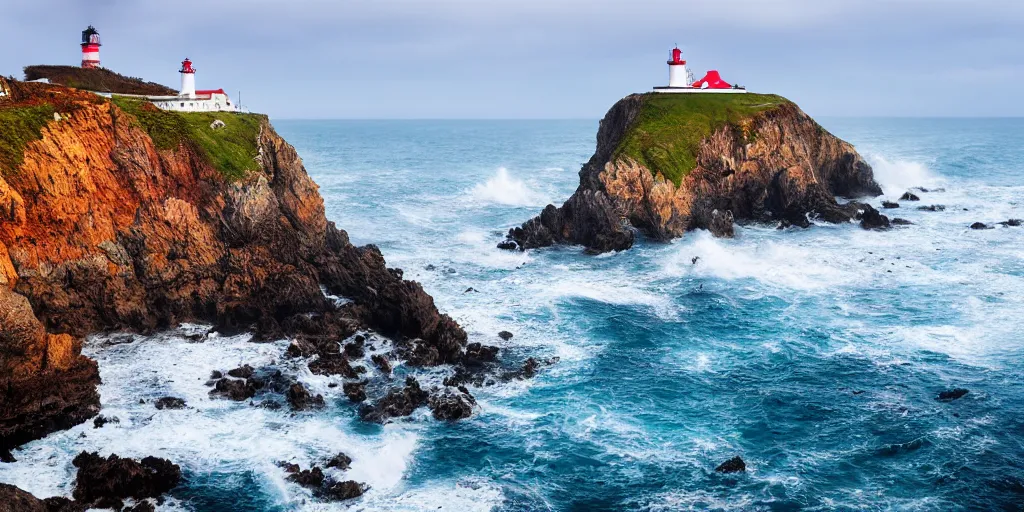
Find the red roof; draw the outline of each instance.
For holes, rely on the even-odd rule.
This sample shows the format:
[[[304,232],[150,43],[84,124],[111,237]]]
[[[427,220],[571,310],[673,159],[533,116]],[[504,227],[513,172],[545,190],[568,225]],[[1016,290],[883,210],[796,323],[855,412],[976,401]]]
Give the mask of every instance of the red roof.
[[[222,94],[226,95],[226,94],[223,89],[217,89],[215,90],[198,90],[194,92],[198,95],[203,95]]]
[[[707,88],[712,89],[727,89],[732,87],[732,85],[724,81],[717,70],[710,70],[702,79],[695,82],[691,87],[702,88],[707,84]]]

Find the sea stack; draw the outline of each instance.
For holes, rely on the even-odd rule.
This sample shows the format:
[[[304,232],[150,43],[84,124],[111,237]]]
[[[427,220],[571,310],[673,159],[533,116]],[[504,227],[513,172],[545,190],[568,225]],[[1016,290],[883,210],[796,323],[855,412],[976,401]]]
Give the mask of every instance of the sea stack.
[[[592,253],[628,249],[634,242],[634,229],[655,240],[667,241],[695,229],[707,229],[717,236],[732,236],[733,220],[808,225],[808,217],[829,222],[846,222],[858,216],[858,204],[840,205],[835,196],[850,198],[881,195],[881,189],[873,178],[872,170],[851,145],[830,134],[791,101],[776,95],[752,94],[677,94],[651,93],[630,95],[616,103],[600,122],[596,151],[580,172],[580,186],[561,208],[549,204],[540,215],[509,231],[505,245],[526,249],[561,244],[579,244]]]

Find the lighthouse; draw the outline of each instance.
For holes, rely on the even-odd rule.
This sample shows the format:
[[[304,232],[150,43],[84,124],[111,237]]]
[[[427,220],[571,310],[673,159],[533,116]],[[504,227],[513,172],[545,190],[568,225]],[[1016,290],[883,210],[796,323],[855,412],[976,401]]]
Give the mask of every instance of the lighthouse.
[[[99,50],[101,45],[100,40],[100,36],[98,32],[91,24],[87,29],[82,32],[82,40],[81,44],[82,52],[82,57],[81,68],[100,68],[100,63]]]
[[[187,58],[182,62],[182,66],[179,72],[181,75],[181,87],[179,95],[180,97],[195,98],[196,94],[195,83],[195,71],[190,60]]]
[[[670,74],[668,87],[690,87],[688,79],[686,67],[686,61],[681,59],[681,51],[677,46],[671,52],[671,58],[668,62]]]

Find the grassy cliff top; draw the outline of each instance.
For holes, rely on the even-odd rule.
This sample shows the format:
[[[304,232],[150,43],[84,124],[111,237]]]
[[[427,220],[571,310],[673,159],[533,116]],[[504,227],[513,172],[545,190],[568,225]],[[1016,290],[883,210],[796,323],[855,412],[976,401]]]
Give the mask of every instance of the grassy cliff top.
[[[701,141],[723,126],[728,125],[738,125],[740,121],[789,102],[781,96],[758,94],[690,94],[650,93],[644,95],[640,112],[613,154],[613,160],[622,157],[630,158],[679,185],[684,177],[696,167],[697,154]]]
[[[126,94],[151,95],[176,95],[178,91],[163,85],[145,81],[139,78],[128,77],[103,68],[83,68],[76,66],[46,65],[33,65],[24,68],[25,80],[30,81],[44,78],[55,84],[92,91]]]
[[[126,97],[114,96],[112,100],[121,110],[135,117],[143,129],[149,134],[157,148],[163,150],[173,150],[183,143],[193,143],[196,150],[228,180],[233,181],[243,178],[248,172],[259,170],[260,166],[256,159],[258,155],[258,139],[264,115],[227,112],[210,112],[184,113],[161,110],[147,101]],[[210,126],[216,119],[225,122],[225,127],[215,129]]]

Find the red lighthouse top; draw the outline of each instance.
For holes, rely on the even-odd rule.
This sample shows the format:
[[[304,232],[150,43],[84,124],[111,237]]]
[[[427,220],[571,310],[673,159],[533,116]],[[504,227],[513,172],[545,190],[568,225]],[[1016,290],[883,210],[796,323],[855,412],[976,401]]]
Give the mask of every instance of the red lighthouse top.
[[[187,58],[182,62],[182,67],[179,71],[180,73],[191,74],[196,73],[192,66],[192,62]]]
[[[672,50],[671,55],[671,59],[667,64],[674,65],[685,65],[686,61],[681,59],[681,50],[677,47]]]

